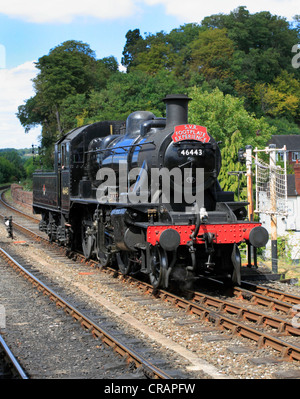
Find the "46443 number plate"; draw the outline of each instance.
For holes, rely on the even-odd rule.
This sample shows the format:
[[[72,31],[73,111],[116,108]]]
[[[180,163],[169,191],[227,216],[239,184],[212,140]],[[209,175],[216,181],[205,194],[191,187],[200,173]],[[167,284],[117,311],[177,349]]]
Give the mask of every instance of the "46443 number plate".
[[[191,148],[193,149],[183,149],[179,151],[179,154],[183,156],[202,156],[203,154],[203,150],[201,149],[195,149]]]

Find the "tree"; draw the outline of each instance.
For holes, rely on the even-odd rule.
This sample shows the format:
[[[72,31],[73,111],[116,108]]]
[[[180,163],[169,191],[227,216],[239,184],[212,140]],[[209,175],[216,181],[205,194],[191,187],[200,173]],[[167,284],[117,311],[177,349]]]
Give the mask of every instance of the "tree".
[[[300,122],[300,82],[286,71],[283,71],[271,84],[257,83],[255,87],[254,99],[257,104],[259,104],[261,110],[264,115],[269,115],[273,117],[285,118],[291,122],[294,120]]]
[[[224,191],[230,191],[234,192],[236,200],[246,200],[247,198],[246,180],[244,172],[245,168],[238,160],[237,155],[239,149],[243,147],[243,142],[241,132],[238,130],[236,130],[231,137],[226,138],[224,145],[221,151],[222,161],[222,166],[218,177],[221,187]],[[234,174],[229,174],[232,172],[237,172]],[[240,172],[240,176],[238,175]]]
[[[213,86],[216,86],[220,82],[224,83],[230,79],[232,79],[231,62],[234,50],[234,43],[228,37],[226,29],[210,29],[205,31],[200,32],[198,38],[190,44],[191,54],[191,59],[189,64],[192,71],[198,72],[199,74],[203,75],[206,81],[211,83],[214,82]]]
[[[144,72],[140,71],[131,72],[127,74],[116,74],[111,77],[107,84],[107,88],[99,92],[93,92],[90,97],[88,105],[89,117],[85,120],[85,124],[102,120],[109,120],[113,119],[120,120],[125,120],[130,113],[139,110],[148,110],[159,116],[163,116],[165,112],[165,106],[161,100],[168,94],[175,92],[183,92],[184,86],[176,80],[172,72],[161,70],[156,75],[151,76]]]
[[[16,114],[21,124],[24,128],[26,133],[28,133],[30,129],[43,124],[43,122],[49,120],[50,116],[49,110],[46,104],[43,103],[42,96],[38,93],[34,96],[25,101],[25,104],[19,106]]]
[[[63,131],[60,119],[60,105],[67,96],[85,92],[91,90],[95,81],[99,81],[97,78],[99,68],[94,56],[94,52],[90,49],[88,45],[81,42],[72,41],[68,41],[50,50],[48,55],[41,57],[36,64],[39,74],[33,80],[36,95],[26,101],[24,105],[19,106],[17,115],[26,132],[39,123],[43,126],[43,136],[51,130],[52,132],[51,136],[56,137],[56,131],[61,135]]]
[[[68,131],[74,128],[79,126],[84,125],[84,120],[82,120],[82,116],[87,117],[88,115],[88,109],[89,105],[88,104],[89,98],[84,94],[76,94],[74,95],[70,95],[63,100],[61,106],[61,122],[63,126],[65,131]],[[89,94],[92,95],[93,91]]]
[[[254,114],[250,114],[244,107],[242,99],[234,97],[230,95],[225,95],[219,89],[215,89],[211,92],[204,91],[199,88],[195,87],[190,90],[189,95],[193,100],[190,104],[189,109],[189,122],[205,126],[209,132],[219,144],[221,149],[222,161],[222,167],[219,176],[219,180],[222,188],[226,191],[233,191],[237,199],[238,191],[238,176],[230,175],[227,172],[242,171],[243,167],[239,163],[237,158],[238,150],[247,145],[254,147],[264,148],[267,142],[276,132],[276,128],[268,125],[264,118],[256,118]],[[241,177],[240,199],[246,199],[245,184],[245,179]]]
[[[33,80],[35,92],[35,96],[27,100],[24,105],[19,106],[17,115],[26,132],[38,124],[42,125],[42,139],[41,144],[47,155],[46,163],[49,165],[52,152],[52,147],[54,142],[63,135],[66,130],[72,127],[68,118],[61,118],[64,111],[64,106],[70,105],[66,99],[70,96],[73,97],[81,94],[88,96],[92,90],[100,90],[106,87],[106,83],[112,73],[116,73],[117,67],[117,60],[113,57],[108,57],[101,60],[96,60],[94,51],[90,49],[89,45],[78,41],[67,41],[56,47],[50,50],[49,54],[39,58],[36,67],[39,71],[38,75]]]
[[[20,174],[19,172],[18,176],[22,176],[24,174],[23,163],[22,159],[18,151],[14,149],[5,149],[0,151],[0,156],[1,156],[8,160],[15,168],[19,169]]]
[[[194,23],[189,23],[182,25],[178,28],[173,29],[170,33],[166,35],[166,39],[169,44],[171,44],[175,53],[178,54],[184,49],[192,42],[197,39],[201,31],[205,30],[201,25]]]
[[[242,98],[236,98],[228,94],[224,95],[217,87],[212,92],[204,91],[200,88],[194,87],[189,91],[189,95],[193,100],[190,104],[189,109],[190,123],[200,124],[207,127],[208,131],[217,141],[221,141],[224,145],[226,138],[230,138],[234,132],[239,131],[241,135],[243,146],[248,145],[264,147],[272,135],[276,134],[276,128],[269,126],[263,117],[257,119],[254,114],[250,114],[244,107]]]
[[[41,144],[49,162],[51,158],[53,143],[69,130],[83,124],[108,119],[124,119],[132,112],[138,109],[147,109],[162,117],[165,111],[161,99],[168,93],[184,93],[190,91],[195,94],[196,102],[192,102],[190,112],[198,123],[199,115],[218,139],[224,141],[239,129],[245,144],[265,145],[267,137],[276,132],[276,125],[282,130],[288,124],[293,131],[297,128],[294,124],[299,122],[299,70],[292,67],[292,48],[300,39],[300,19],[297,15],[292,25],[284,18],[265,12],[252,14],[244,7],[239,7],[227,15],[221,14],[208,16],[199,24],[185,24],[169,32],[145,33],[143,38],[139,29],[128,30],[121,63],[128,69],[126,74],[119,72],[117,59],[112,56],[98,60],[88,44],[73,40],[67,41],[52,49],[35,64],[39,72],[34,81],[35,95],[19,106],[17,115],[26,132],[36,125],[42,125]],[[262,116],[272,118],[272,128]]]
[[[25,161],[24,166],[24,168],[26,173],[26,177],[30,179],[32,178],[32,175],[36,169],[38,169],[39,160],[38,157],[30,157]]]
[[[9,150],[8,152],[1,152],[0,155],[0,183],[8,183],[13,181],[17,181],[22,178],[23,178],[25,174],[23,166],[18,162],[21,162],[18,155],[16,151],[15,151],[11,155]],[[10,158],[11,160],[8,159]]]
[[[201,25],[207,29],[221,30],[226,28],[228,37],[234,44],[234,51],[230,69],[234,77],[234,82],[231,94],[247,97],[248,110],[253,109],[252,105],[254,86],[258,83],[272,83],[276,77],[280,75],[282,70],[286,70],[290,73],[295,74],[291,64],[291,49],[294,44],[298,43],[300,38],[298,21],[295,18],[295,24],[291,25],[286,19],[272,14],[266,11],[252,14],[243,6],[236,9],[227,15],[223,14],[214,15],[204,18]]]
[[[178,28],[174,29],[168,34],[162,31],[155,34],[146,34],[144,39],[140,34],[139,28],[133,31],[130,30],[126,35],[126,42],[123,53],[122,64],[127,67],[127,72],[132,72],[138,70],[153,75],[162,69],[173,71],[176,77],[187,85],[189,78],[189,65],[191,51],[188,45],[198,37],[200,31],[203,30],[200,25],[190,23],[183,25]]]
[[[132,66],[136,65],[136,56],[141,52],[145,51],[146,49],[146,44],[144,40],[140,34],[140,30],[138,29],[134,29],[136,30],[129,30],[126,35],[126,42],[123,51],[123,56],[121,60],[122,65],[126,67],[127,68],[127,72],[129,72]]]
[[[172,46],[163,42],[153,43],[146,51],[137,54],[135,61],[136,66],[131,66],[131,71],[135,71],[138,70],[143,71],[150,75],[154,75],[158,72],[163,69],[167,70],[171,70],[173,64],[172,57]]]
[[[194,80],[199,80],[198,72],[196,76],[193,71],[190,70],[190,64],[192,52],[190,45],[192,42],[198,38],[200,32],[204,30],[200,25],[193,23],[189,23],[172,30],[166,37],[167,43],[171,45],[173,54],[172,57],[172,70],[177,79],[182,81],[185,86],[188,87],[193,76]]]
[[[81,42],[72,41],[68,41],[50,50],[49,55],[41,57],[35,65],[40,71],[37,77],[33,79],[35,91],[40,94],[42,100],[50,111],[50,115],[56,119],[58,132],[61,135],[63,131],[60,120],[60,106],[63,100],[68,96],[87,92],[93,88],[94,80],[98,81],[97,77],[98,71],[94,52],[90,49],[88,45]]]
[[[263,51],[272,49],[280,55],[278,62],[282,69],[290,65],[290,50],[293,44],[297,43],[299,38],[298,34],[297,27],[291,27],[288,21],[284,18],[276,15],[272,15],[270,12],[266,11],[250,14],[246,7],[242,6],[234,10],[227,15],[223,14],[209,16],[203,19],[202,25],[208,28],[221,29],[226,28],[228,32],[228,37],[233,40],[239,50],[249,55],[251,49],[255,49]]]

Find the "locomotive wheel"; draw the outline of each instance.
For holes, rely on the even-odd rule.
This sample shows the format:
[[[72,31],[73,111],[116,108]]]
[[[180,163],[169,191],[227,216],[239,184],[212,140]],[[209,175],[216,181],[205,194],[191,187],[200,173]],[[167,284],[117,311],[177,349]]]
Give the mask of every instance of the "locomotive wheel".
[[[121,251],[116,254],[118,265],[119,269],[122,274],[126,275],[130,273],[132,268],[132,263],[129,257],[129,253],[126,251]]]
[[[64,235],[62,230],[62,226],[58,226],[57,229],[57,240],[59,245],[61,246],[62,244]]]
[[[234,244],[231,258],[233,266],[232,280],[233,284],[241,286],[241,258],[239,249],[237,245],[235,244]]]
[[[160,247],[156,246],[152,246],[150,249],[150,273],[149,275],[151,284],[155,288],[161,287],[164,288],[166,287],[166,281],[168,265],[168,260],[166,251]]]
[[[92,252],[94,241],[93,237],[89,235],[90,236],[87,236],[85,235],[82,240],[82,247],[85,258],[89,259],[92,253]]]
[[[83,221],[82,224],[81,234],[82,242],[82,247],[83,253],[86,259],[90,258],[92,254],[94,246],[95,237],[93,235],[89,234],[87,234],[87,231],[89,227],[89,222],[87,221],[88,222]]]
[[[102,267],[106,267],[110,265],[111,261],[111,255],[107,253],[104,253],[98,250],[98,255],[97,257],[100,262],[101,266]]]
[[[56,238],[56,226],[54,222],[49,222],[47,226],[47,232],[49,239],[50,242],[54,242]]]

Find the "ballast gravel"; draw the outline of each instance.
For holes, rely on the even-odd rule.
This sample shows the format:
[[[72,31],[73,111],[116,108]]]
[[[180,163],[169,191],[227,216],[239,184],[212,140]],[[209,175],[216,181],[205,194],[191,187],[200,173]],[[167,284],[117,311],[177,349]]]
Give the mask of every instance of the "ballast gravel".
[[[88,302],[90,312],[97,314],[100,308],[102,313],[108,312],[123,329],[127,329],[128,336],[137,337],[147,342],[161,353],[162,357],[172,358],[174,363],[192,373],[190,378],[211,378],[262,379],[285,378],[279,375],[296,376],[287,378],[297,378],[300,367],[297,361],[289,362],[281,361],[280,354],[271,349],[258,348],[257,344],[247,339],[233,336],[226,332],[220,332],[212,325],[201,321],[195,316],[189,315],[165,302],[139,294],[136,288],[127,285],[97,269],[53,256],[51,252],[35,242],[26,239],[26,244],[13,244],[11,240],[5,238],[5,229],[0,225],[0,239],[4,244],[13,246],[16,251],[31,264],[35,261],[35,266],[43,275],[48,276],[78,298],[78,302]],[[92,352],[87,344],[91,340],[92,347],[98,344],[84,332],[71,322],[69,338],[66,344],[65,326],[57,316],[57,310],[47,310],[48,314],[31,314],[30,307],[22,317],[19,310],[9,304],[7,316],[8,325],[14,314],[13,331],[27,323],[30,317],[38,324],[47,323],[43,328],[51,334],[57,334],[57,348],[53,347],[53,354],[45,360],[40,354],[40,369],[51,374],[47,378],[108,378],[118,378],[116,374],[107,377],[105,366],[99,366],[102,356],[100,351]],[[62,354],[76,342],[82,342],[83,348],[74,358],[73,365],[62,365],[59,360]],[[274,282],[267,285],[300,295],[300,287]],[[26,350],[30,351],[30,344],[17,335],[14,339],[15,344],[23,349],[23,361],[26,361]],[[35,333],[42,350],[47,344],[42,333]],[[82,364],[84,359],[94,360],[99,367],[93,371],[92,363]],[[4,305],[5,297],[10,289],[2,291],[2,286],[1,291],[0,303]],[[39,295],[30,293],[31,300],[40,303]],[[55,364],[55,373],[49,371],[49,364]],[[270,359],[267,361],[256,362],[252,359]],[[38,371],[32,371],[32,375],[38,376]],[[61,338],[58,332],[62,330]]]

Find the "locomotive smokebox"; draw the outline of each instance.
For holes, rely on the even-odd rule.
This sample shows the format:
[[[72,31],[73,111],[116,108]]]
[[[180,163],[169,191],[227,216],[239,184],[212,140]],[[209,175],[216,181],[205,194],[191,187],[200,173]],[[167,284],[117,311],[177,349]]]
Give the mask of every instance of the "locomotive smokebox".
[[[188,102],[192,99],[187,96],[178,94],[178,95],[171,95],[166,96],[163,100],[166,105],[166,128],[173,127],[179,125],[188,124]]]

